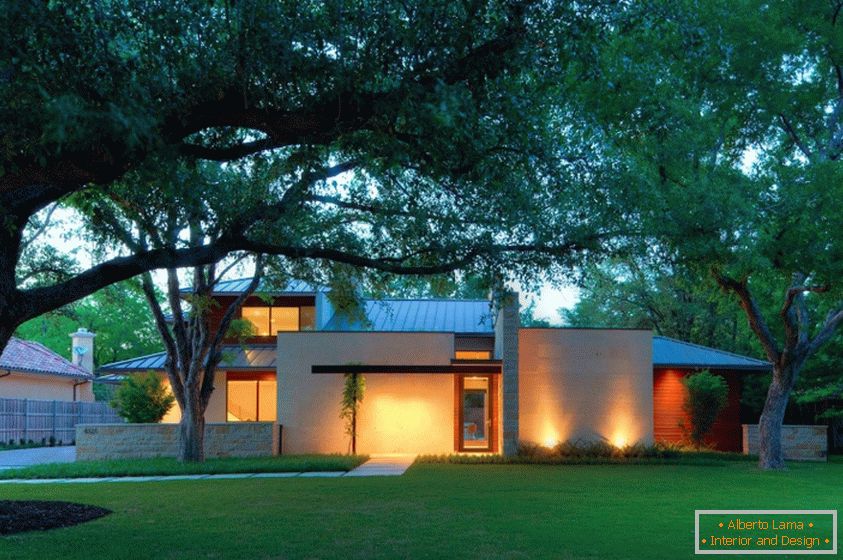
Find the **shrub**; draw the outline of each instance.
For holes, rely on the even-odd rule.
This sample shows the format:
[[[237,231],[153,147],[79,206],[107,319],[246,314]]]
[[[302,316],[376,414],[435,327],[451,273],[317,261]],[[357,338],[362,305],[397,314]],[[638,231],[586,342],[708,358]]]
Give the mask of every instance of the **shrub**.
[[[683,381],[688,391],[684,408],[689,417],[691,426],[685,429],[692,443],[699,449],[702,445],[704,439],[713,426],[719,413],[726,406],[728,391],[728,387],[724,379],[720,376],[713,374],[706,369],[695,374],[686,377]]]
[[[128,423],[159,423],[176,400],[163,384],[159,376],[152,372],[142,375],[130,375],[120,386],[110,404]]]

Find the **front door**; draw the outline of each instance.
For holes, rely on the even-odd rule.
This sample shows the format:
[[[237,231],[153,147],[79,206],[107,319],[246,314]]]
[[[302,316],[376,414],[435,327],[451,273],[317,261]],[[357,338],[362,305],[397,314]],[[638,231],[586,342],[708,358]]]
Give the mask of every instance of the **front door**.
[[[495,452],[497,447],[497,389],[496,376],[488,375],[475,376],[471,375],[457,375],[455,381],[455,398],[457,402],[457,420],[455,428],[458,451],[472,451]]]

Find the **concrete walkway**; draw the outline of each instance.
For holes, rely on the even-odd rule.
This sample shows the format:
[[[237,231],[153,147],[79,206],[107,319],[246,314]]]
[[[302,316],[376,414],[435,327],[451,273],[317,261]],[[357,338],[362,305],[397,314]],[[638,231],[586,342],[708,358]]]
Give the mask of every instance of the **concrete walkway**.
[[[335,471],[313,472],[246,473],[148,476],[41,479],[0,479],[0,484],[58,484],[81,483],[121,482],[155,482],[193,480],[265,479],[282,478],[334,478],[357,477],[392,476],[401,476],[415,460],[415,455],[382,455],[372,457],[368,461],[349,472]]]
[[[369,460],[346,474],[346,476],[353,477],[378,476],[401,476],[414,463],[416,455],[405,455],[395,454],[393,455],[372,455]]]
[[[0,451],[0,469],[5,469],[51,463],[59,463],[74,462],[76,458],[76,450],[74,446],[60,446],[58,447],[46,447]]]

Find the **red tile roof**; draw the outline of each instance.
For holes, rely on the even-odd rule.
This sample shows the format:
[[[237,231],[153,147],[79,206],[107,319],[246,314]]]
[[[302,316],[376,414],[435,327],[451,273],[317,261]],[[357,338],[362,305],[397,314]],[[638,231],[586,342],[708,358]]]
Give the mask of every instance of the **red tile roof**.
[[[37,342],[23,340],[12,337],[0,356],[0,370],[17,371],[29,373],[35,373],[77,378],[93,379],[93,375],[81,367],[76,365]]]

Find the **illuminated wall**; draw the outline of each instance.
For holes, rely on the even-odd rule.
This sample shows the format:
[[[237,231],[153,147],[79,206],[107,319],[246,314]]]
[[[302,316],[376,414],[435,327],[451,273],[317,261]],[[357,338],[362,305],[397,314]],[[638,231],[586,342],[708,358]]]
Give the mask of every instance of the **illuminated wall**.
[[[585,329],[520,329],[519,334],[519,381],[520,439],[548,445],[567,440],[592,440],[605,439],[615,445],[621,446],[638,442],[653,443],[653,400],[652,335],[650,331],[637,330]]]
[[[214,389],[207,408],[205,418],[206,422],[226,422],[226,372],[222,371],[218,371],[215,375],[214,384]],[[181,417],[181,413],[178,404],[175,402],[171,408],[162,420],[162,423],[178,423]],[[170,391],[170,384],[167,374],[163,372],[157,372],[161,377],[166,388]]]
[[[47,400],[74,401],[74,383],[82,381],[81,379],[71,378],[53,375],[14,373],[0,377],[0,397],[5,398]],[[76,386],[76,401],[93,402],[92,383],[89,381],[81,385]]]
[[[343,378],[341,374],[311,374],[311,365],[365,364],[382,365],[448,365],[454,353],[453,335],[445,333],[317,332],[279,333],[278,338],[278,367],[278,385],[279,421],[283,426],[283,453],[344,453],[348,451],[349,438],[344,432],[343,422],[339,417]],[[366,374],[366,390],[358,423],[358,453],[451,453],[454,443],[453,376],[445,374]]]
[[[688,439],[682,425],[689,426],[690,422],[684,408],[687,391],[682,380],[694,371],[687,369],[668,368],[655,370],[653,387],[654,401],[654,436],[656,441],[671,443],[687,443]],[[712,373],[722,376],[726,381],[729,389],[726,406],[719,414],[711,431],[705,439],[705,443],[721,451],[741,452],[742,448],[742,432],[740,412],[741,388],[741,372],[734,371],[712,370]]]

